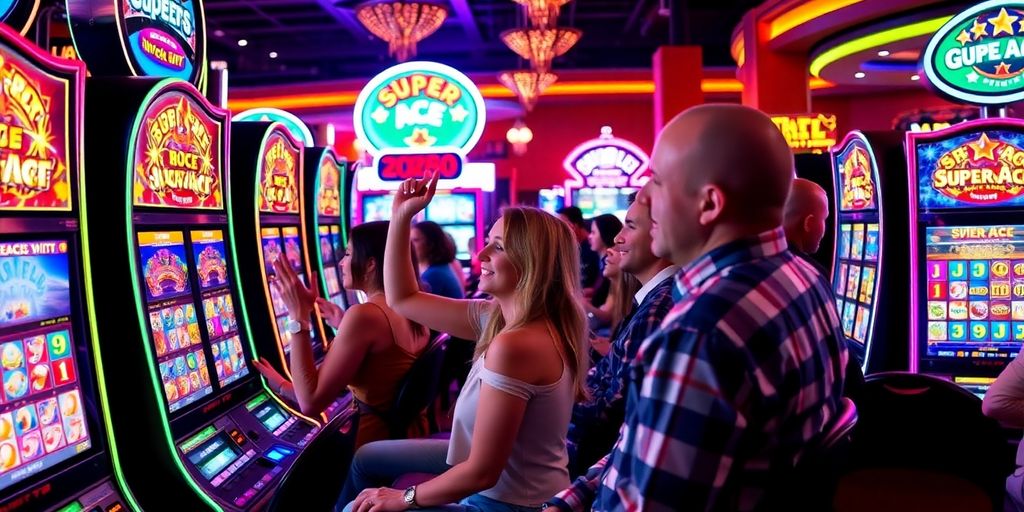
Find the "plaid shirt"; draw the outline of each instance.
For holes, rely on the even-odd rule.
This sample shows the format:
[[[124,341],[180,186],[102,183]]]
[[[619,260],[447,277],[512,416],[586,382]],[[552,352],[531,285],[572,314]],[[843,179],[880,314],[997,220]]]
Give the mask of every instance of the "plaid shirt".
[[[646,294],[643,300],[616,328],[608,355],[602,358],[587,375],[586,384],[591,396],[590,400],[575,404],[567,439],[568,447],[572,459],[589,456],[589,460],[584,460],[579,464],[592,464],[596,457],[607,452],[615,441],[617,432],[624,418],[625,402],[625,389],[629,376],[630,362],[635,358],[641,342],[656,331],[672,307],[673,279],[666,277]],[[592,454],[598,450],[602,450],[597,454]]]
[[[626,419],[613,452],[588,471],[591,487],[580,486],[552,501],[561,508],[583,511],[592,498],[594,511],[747,510],[756,508],[778,470],[794,466],[804,447],[820,434],[837,409],[842,392],[843,372],[847,356],[828,282],[812,266],[788,251],[782,229],[761,233],[756,239],[740,240],[712,250],[679,272],[676,284],[681,297],[663,323],[662,328],[643,343],[633,364]]]

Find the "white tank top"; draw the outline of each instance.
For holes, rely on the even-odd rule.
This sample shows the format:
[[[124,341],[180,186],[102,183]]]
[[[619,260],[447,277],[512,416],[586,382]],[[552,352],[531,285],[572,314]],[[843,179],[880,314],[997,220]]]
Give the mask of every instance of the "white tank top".
[[[485,367],[485,357],[481,356],[474,363],[456,404],[447,459],[449,466],[468,460],[481,386],[485,383],[500,391],[525,400],[527,404],[526,410],[506,466],[495,486],[480,493],[488,498],[521,506],[538,507],[570,484],[567,466],[566,434],[570,420],[574,398],[573,380],[565,363],[559,381],[548,385],[536,386],[493,372]],[[484,326],[488,315],[486,301],[475,301],[470,310],[475,325]]]

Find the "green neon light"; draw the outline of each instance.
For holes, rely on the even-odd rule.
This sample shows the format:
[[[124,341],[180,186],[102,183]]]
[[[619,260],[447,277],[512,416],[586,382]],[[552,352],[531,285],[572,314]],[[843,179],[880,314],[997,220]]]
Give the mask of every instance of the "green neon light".
[[[839,60],[859,52],[891,43],[934,33],[944,24],[954,16],[949,15],[926,20],[884,30],[864,36],[845,42],[833,47],[814,58],[810,65],[810,74],[821,79],[820,73],[823,69]]]
[[[198,445],[204,441],[212,437],[216,434],[217,430],[213,425],[209,425],[198,433],[184,442],[180,446],[181,450],[186,453],[191,451]]]
[[[261,404],[267,401],[268,397],[266,393],[260,393],[257,397],[245,404],[247,410],[251,411]]]
[[[346,221],[346,214],[350,214],[351,210],[345,206],[345,198],[348,197],[349,192],[347,189],[347,175],[350,171],[350,164],[347,159],[340,163],[340,175],[339,179],[340,183],[339,206],[339,215],[341,230],[340,234],[341,238],[341,248],[347,247],[347,237],[349,228]],[[336,264],[340,263],[336,256]]]
[[[80,502],[77,500],[55,511],[56,512],[81,512],[84,508]]]
[[[128,485],[119,457],[119,451],[113,428],[113,424],[106,384],[104,366],[97,319],[95,311],[94,292],[92,273],[91,252],[89,246],[89,226],[87,213],[85,160],[83,155],[84,145],[79,139],[77,146],[76,161],[80,170],[79,174],[80,246],[83,263],[82,273],[84,280],[87,322],[94,356],[94,364],[104,426],[108,440],[108,444],[115,480],[130,510],[142,510]],[[78,115],[77,134],[84,133],[82,123],[83,115]],[[81,113],[83,97],[80,93],[76,107]]]
[[[133,201],[132,196],[134,172],[133,165],[133,158],[126,158],[126,186],[125,217],[128,239],[127,243],[129,267],[135,300],[135,307],[144,350],[148,356],[147,367],[155,398],[162,396],[163,390],[156,371],[155,356],[145,334],[148,329],[148,320],[142,307],[143,296],[138,279],[138,266],[133,253],[134,227],[132,220]],[[172,459],[187,483],[201,499],[217,512],[222,512],[222,508],[202,489],[186,469],[179,456],[169,427],[170,423],[167,411],[162,401],[157,409],[162,423],[165,440],[172,455]],[[129,141],[137,140],[145,113],[159,94],[177,84],[188,84],[183,80],[173,78],[159,81],[147,94],[132,126]],[[222,152],[224,145],[222,140]]]

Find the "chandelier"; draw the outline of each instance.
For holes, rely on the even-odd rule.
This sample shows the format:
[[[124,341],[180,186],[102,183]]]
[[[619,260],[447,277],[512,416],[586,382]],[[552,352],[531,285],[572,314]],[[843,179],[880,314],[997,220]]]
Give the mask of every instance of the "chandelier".
[[[527,16],[535,28],[553,28],[556,24],[560,7],[571,1],[569,0],[513,0],[517,3],[525,7],[527,11]]]
[[[389,44],[389,55],[394,56],[399,62],[403,62],[416,55],[416,44],[436,31],[447,17],[447,10],[441,5],[428,1],[375,0],[358,5],[355,10],[358,20],[372,33]]]
[[[501,34],[501,39],[510,49],[521,57],[531,61],[533,69],[541,73],[549,71],[553,58],[560,56],[573,47],[582,35],[580,30],[572,28],[555,28],[551,29],[519,28],[506,31]]]
[[[543,91],[557,80],[558,76],[550,72],[540,72],[528,70],[503,71],[498,77],[499,82],[514,93],[518,98],[524,109],[529,113],[533,109]]]

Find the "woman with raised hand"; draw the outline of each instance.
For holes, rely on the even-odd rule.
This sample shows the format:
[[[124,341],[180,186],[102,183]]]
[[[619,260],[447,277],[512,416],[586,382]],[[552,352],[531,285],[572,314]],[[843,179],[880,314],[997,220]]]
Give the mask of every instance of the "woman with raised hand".
[[[431,179],[404,181],[395,198],[385,260],[385,289],[389,304],[399,313],[430,328],[477,341],[474,364],[456,405],[451,440],[384,441],[363,446],[355,456],[342,499],[358,495],[348,508],[357,512],[376,512],[448,506],[443,510],[538,511],[545,500],[568,484],[566,434],[573,401],[584,396],[583,380],[588,366],[584,316],[578,302],[579,274],[578,245],[565,222],[537,208],[508,207],[491,229],[489,243],[480,254],[481,274],[480,289],[490,294],[494,300],[455,300],[424,293],[418,288],[415,268],[400,253],[409,243],[409,225],[414,215],[426,207],[435,193],[438,177],[436,173]],[[439,475],[427,482],[403,490],[386,488],[400,475],[413,472]]]

